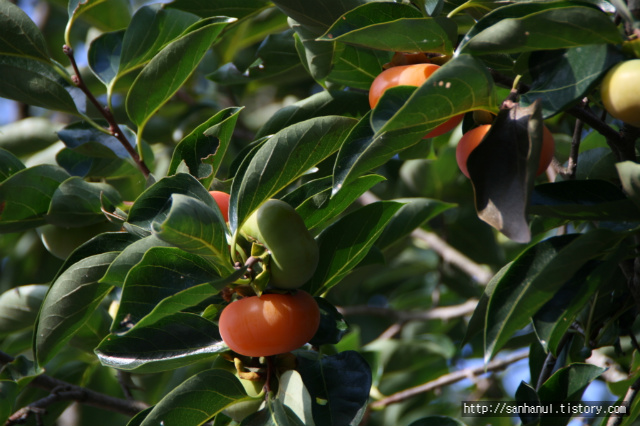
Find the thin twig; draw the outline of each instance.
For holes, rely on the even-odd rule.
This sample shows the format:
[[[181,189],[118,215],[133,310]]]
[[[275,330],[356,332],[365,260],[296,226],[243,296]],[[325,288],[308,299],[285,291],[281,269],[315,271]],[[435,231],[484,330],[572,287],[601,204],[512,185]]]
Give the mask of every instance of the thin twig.
[[[150,171],[147,166],[141,158],[138,153],[129,142],[117,123],[110,109],[101,105],[87,86],[82,78],[74,56],[73,50],[70,46],[64,45],[63,50],[64,54],[68,57],[75,73],[72,77],[72,80],[77,87],[80,88],[87,98],[96,108],[108,122],[109,126],[108,132],[120,142],[132,158],[145,177],[150,176]]]
[[[434,251],[440,255],[444,262],[450,263],[469,275],[478,283],[485,284],[489,282],[493,275],[491,271],[476,263],[450,245],[435,233],[426,231],[420,228],[416,228],[411,234],[412,237],[426,242]],[[374,194],[367,190],[358,200],[364,205],[379,201],[380,199]]]
[[[581,141],[581,137],[584,125],[583,120],[577,119],[575,123],[574,132],[572,139],[570,154],[568,161],[567,172],[567,177],[570,179],[575,179],[577,170],[579,150]]]
[[[139,401],[130,401],[123,399],[117,398],[75,385],[69,383],[44,374],[34,378],[28,385],[51,392],[55,390],[64,389],[56,394],[61,394],[67,400],[75,400],[87,405],[131,416],[133,416],[148,407],[146,403]],[[0,366],[13,362],[15,359],[6,353],[0,352]],[[71,394],[75,397],[70,398]]]
[[[529,353],[528,350],[523,352],[512,355],[506,358],[492,361],[485,366],[468,368],[450,373],[428,382],[396,393],[374,402],[370,405],[371,409],[381,409],[391,404],[400,402],[419,394],[432,391],[459,381],[490,372],[502,370],[512,364],[528,357]]]
[[[617,426],[621,424],[631,407],[633,402],[637,395],[640,389],[640,377],[630,386],[623,400],[621,405],[623,405],[628,409],[624,410],[618,410],[620,411],[612,414],[607,423],[607,426]],[[625,411],[624,414],[622,411]]]
[[[365,306],[358,306],[338,307],[339,312],[344,316],[365,315],[369,315],[387,317],[391,318],[395,321],[401,323],[412,321],[441,320],[445,321],[469,315],[473,313],[478,301],[474,299],[470,299],[464,303],[457,305],[438,307],[424,311],[401,311],[383,307]]]

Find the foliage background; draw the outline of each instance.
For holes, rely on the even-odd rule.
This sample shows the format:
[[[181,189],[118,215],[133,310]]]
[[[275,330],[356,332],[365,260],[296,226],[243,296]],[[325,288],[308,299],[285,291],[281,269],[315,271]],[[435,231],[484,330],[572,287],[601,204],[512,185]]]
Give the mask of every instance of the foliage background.
[[[61,420],[76,416],[75,424],[178,424],[229,423],[221,408],[247,397],[223,360],[215,320],[225,302],[217,292],[239,278],[227,249],[227,239],[263,200],[278,196],[295,206],[320,243],[321,267],[304,289],[324,297],[325,322],[312,350],[297,351],[299,379],[288,381],[293,400],[277,393],[266,409],[245,424],[488,424],[567,424],[569,418],[462,417],[460,400],[575,401],[588,386],[590,399],[621,400],[638,381],[638,265],[636,260],[638,211],[637,130],[603,114],[597,86],[611,65],[637,56],[635,1],[459,1],[369,2],[364,0],[272,1],[177,0],[164,7],[123,0],[0,3],[0,96],[16,101],[5,108],[0,137],[0,260],[0,362],[0,419],[5,420],[29,403],[43,401],[53,388],[43,374],[124,401],[124,414],[89,406],[74,404]],[[433,80],[452,83],[390,90],[371,113],[366,92],[375,77],[396,52],[434,52],[454,56]],[[520,103],[500,113],[489,142],[469,159],[471,182],[458,171],[454,149],[463,131],[474,126],[473,110],[498,112],[506,99]],[[102,234],[61,260],[44,248],[39,234],[45,225],[72,229],[56,242],[110,221],[125,232]],[[556,164],[543,176],[533,177],[543,118],[556,137]],[[114,114],[103,117],[74,84],[65,45],[72,46],[84,87]],[[231,191],[231,218],[228,231],[208,193],[209,188]],[[421,137],[443,120],[463,112],[466,120],[453,132],[427,141]],[[151,178],[107,130],[116,122],[151,171]],[[46,402],[45,424],[52,424],[77,395]],[[622,424],[637,424],[637,397]],[[130,419],[138,400],[153,408]],[[193,396],[169,393],[182,384]],[[423,384],[425,388],[411,396],[402,392]]]

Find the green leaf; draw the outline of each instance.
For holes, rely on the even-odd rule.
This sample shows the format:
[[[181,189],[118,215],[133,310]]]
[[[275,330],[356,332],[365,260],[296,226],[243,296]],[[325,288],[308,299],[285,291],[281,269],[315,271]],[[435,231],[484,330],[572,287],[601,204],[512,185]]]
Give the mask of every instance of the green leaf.
[[[518,387],[516,394],[516,401],[522,405],[527,404],[530,406],[537,406],[541,404],[536,390],[526,382],[522,381]],[[523,425],[533,425],[539,421],[540,415],[539,413],[529,413],[523,410],[525,412],[517,413]]]
[[[575,319],[585,307],[592,295],[600,289],[611,287],[612,281],[619,264],[628,253],[628,248],[620,244],[615,251],[607,256],[599,265],[589,261],[564,285],[558,291],[555,296],[542,306],[534,316],[533,321],[535,330],[541,345],[555,356],[559,357],[559,345],[565,334],[573,324]]]
[[[169,8],[173,8],[198,15],[202,17],[219,16],[226,16],[241,19],[260,12],[270,6],[269,2],[265,0],[244,0],[241,2],[234,0],[175,0],[165,6]]]
[[[212,369],[198,373],[186,380],[166,395],[151,411],[142,422],[140,426],[156,426],[160,424],[167,426],[192,426],[201,425],[228,406],[243,400],[249,400],[240,381],[229,371],[218,369]]]
[[[125,159],[129,159],[130,155],[128,151],[117,138],[97,129],[92,124],[85,122],[77,122],[69,125],[58,131],[57,134],[61,141],[63,141],[67,147],[73,149],[78,148],[86,144],[94,143],[98,143],[108,148],[120,158]],[[131,144],[132,148],[135,148],[135,134],[125,127],[123,132]]]
[[[286,407],[290,409],[296,417],[300,420],[302,425],[308,425],[313,423],[312,408],[312,402],[311,397],[303,382],[300,374],[295,370],[286,370],[280,377],[278,392],[276,399],[282,403]]]
[[[108,335],[94,351],[103,365],[125,371],[140,373],[151,373],[172,370],[212,357],[221,352],[227,350],[226,346],[220,339],[217,326],[212,322],[195,314],[178,312],[164,317],[155,322],[135,328],[122,335]]]
[[[317,354],[308,351],[299,353],[298,357],[299,365],[298,370],[312,398],[313,419],[317,425],[346,426],[359,423],[360,411],[367,402],[371,386],[371,369],[363,357],[355,351],[345,351],[334,355],[321,357]]]
[[[552,2],[529,2],[513,4],[498,8],[476,23],[472,29],[467,33],[457,49],[461,53],[479,54],[498,53],[512,53],[539,50],[570,48],[592,44],[618,44],[622,42],[621,36],[612,19],[605,13],[597,8],[575,1],[556,1]]]
[[[384,64],[390,61],[392,56],[390,52],[341,44],[337,44],[335,50],[331,64],[333,64],[326,79],[333,83],[357,89],[368,91],[375,77],[382,72]]]
[[[0,422],[6,423],[8,418],[15,412],[15,403],[17,400],[19,393],[18,383],[8,380],[0,380]]]
[[[0,55],[0,73],[3,77],[0,81],[0,97],[3,97],[35,106],[56,111],[61,111],[76,114],[77,110],[74,98],[80,89],[71,86],[69,82],[61,76],[57,69],[48,64],[32,58],[4,55]],[[73,97],[70,92],[74,93]]]
[[[277,0],[272,2],[287,15],[318,35],[322,34],[328,28],[345,13],[368,2],[365,0],[343,0],[339,1],[331,0],[319,0],[312,2],[308,2],[296,0]]]
[[[246,160],[233,182],[231,192],[229,219],[232,232],[236,231],[249,215],[263,203],[336,151],[340,145],[346,133],[354,123],[353,119],[335,116],[315,118],[287,127],[265,142],[250,159]]]
[[[0,337],[24,329],[32,327],[36,319],[41,304],[48,290],[48,285],[25,285],[15,287],[0,294]]]
[[[52,198],[59,185],[69,177],[68,173],[58,166],[48,165],[39,165],[24,169],[14,174],[0,184],[0,232],[18,232],[37,227],[46,223],[44,216],[48,210]]]
[[[219,278],[217,272],[212,265],[201,257],[172,247],[151,247],[144,255],[141,261],[132,268],[127,275],[122,292],[120,304],[112,326],[112,331],[121,331],[136,323],[152,311],[159,302],[168,297],[193,286],[213,281]]]
[[[90,67],[93,72],[105,85],[109,85],[115,79],[118,74],[120,59],[125,31],[121,30],[102,34],[94,39],[89,46],[88,55],[88,62]]]
[[[558,370],[548,379],[543,384],[538,391],[541,403],[550,402],[577,402],[581,400],[583,392],[589,384],[603,373],[607,369],[589,364],[573,363]],[[554,412],[553,416],[543,415],[540,422],[540,426],[558,426],[567,424],[573,414],[567,414],[563,417]]]
[[[256,139],[273,134],[293,124],[316,117],[331,115],[339,115],[351,117],[360,117],[370,110],[367,94],[354,91],[332,91],[326,90],[314,94],[293,104],[280,109],[274,114],[269,119],[256,134]]]
[[[0,148],[0,183],[1,183],[14,174],[26,168],[26,166],[14,155],[10,152],[4,149]]]
[[[455,205],[432,199],[418,198],[413,199],[399,199],[393,200],[404,204],[396,213],[376,242],[375,246],[382,250],[384,250],[407,236],[414,230],[441,213],[453,207]]]
[[[233,270],[230,257],[229,245],[227,241],[228,230],[224,219],[219,209],[213,209],[200,200],[181,194],[173,194],[170,199],[171,204],[165,220],[152,223],[152,231],[160,239],[184,250],[201,256],[208,259],[219,267],[221,272],[229,272]]]
[[[514,241],[522,243],[530,242],[531,236],[528,222],[527,209],[536,174],[538,169],[543,137],[543,124],[538,102],[528,107],[521,107],[517,105],[510,109],[501,111],[478,147],[470,152],[467,163],[471,182],[473,186],[475,195],[474,201],[478,217]]]
[[[200,182],[190,175],[182,173],[163,178],[151,186],[137,198],[129,212],[128,219],[128,223],[144,231],[150,232],[153,221],[163,221],[167,213],[166,208],[170,199],[173,194],[183,194],[198,199],[214,210],[219,209],[213,198]]]
[[[322,229],[325,225],[351,206],[354,201],[373,186],[385,179],[381,176],[377,175],[369,175],[358,178],[341,190],[335,197],[331,197],[332,176],[310,181],[285,196],[281,199],[296,207],[296,210],[304,220],[306,226],[310,231]]]
[[[222,31],[227,25],[236,20],[233,18],[217,17],[202,20],[186,30],[185,34],[171,42],[146,64],[135,80],[127,95],[126,105],[127,113],[131,119],[139,128],[143,128],[150,117],[176,93],[193,72],[205,54]]]
[[[304,287],[310,294],[321,295],[335,285],[351,271],[366,255],[395,213],[401,208],[402,204],[394,202],[376,202],[360,208],[344,216],[323,231],[317,238],[320,254],[319,264],[314,275]]]
[[[542,101],[542,113],[544,120],[562,111],[588,94],[597,83],[602,75],[613,65],[623,60],[622,55],[609,44],[600,44],[560,50],[533,52],[529,57],[529,70],[533,80],[529,91],[520,97],[520,104],[524,106],[530,105],[538,99]]]
[[[234,128],[242,107],[230,107],[219,112],[195,129],[188,135],[180,141],[173,153],[167,175],[175,174],[183,161],[192,176],[200,180],[205,188],[209,188],[220,166],[230,144]]]
[[[349,328],[344,318],[336,308],[336,307],[324,298],[322,297],[316,297],[315,299],[319,307],[321,316],[318,330],[314,336],[309,342],[312,346],[318,347],[325,344],[329,344],[334,345],[340,342],[347,332]]]
[[[507,269],[496,284],[488,303],[485,322],[485,361],[491,359],[513,334],[528,324],[535,313],[556,294],[560,287],[591,259],[597,258],[619,242],[625,236],[602,229],[597,229],[584,234],[571,234],[547,239],[525,250]]]
[[[639,207],[622,192],[619,187],[607,181],[594,179],[590,180],[571,180],[537,185],[533,190],[528,211],[533,214],[576,220],[633,221],[637,221],[640,216]]]
[[[31,20],[25,12],[16,5],[10,1],[2,0],[0,3],[0,55],[7,55],[27,57],[48,62],[50,62],[50,57],[48,52],[46,40],[35,23]]]
[[[432,425],[445,426],[467,426],[462,422],[452,417],[437,415],[425,417],[414,421],[408,426],[428,426]]]
[[[295,45],[300,61],[314,79],[321,84],[330,72],[334,65],[334,52],[336,48],[336,43],[331,43],[319,41],[316,38],[321,34],[310,30],[305,26],[291,19],[288,19],[289,26],[295,31]]]
[[[33,154],[46,148],[58,141],[56,133],[62,126],[46,117],[27,117],[4,125],[0,127],[0,148],[8,151],[17,157],[21,157]],[[0,165],[6,160],[0,158]]]
[[[396,154],[420,141],[432,129],[454,116],[476,109],[493,110],[496,103],[496,94],[493,80],[482,63],[469,55],[462,55],[453,59],[439,69],[421,86],[414,90],[407,87],[398,87],[387,90],[370,116],[365,116],[350,134],[340,150],[334,169],[334,193],[350,180],[384,164]]]
[[[365,4],[346,13],[335,22],[319,40],[334,41],[375,49],[406,52],[435,52],[449,55],[453,53],[452,40],[457,40],[457,26],[454,21],[446,18],[426,18],[416,8],[407,4],[382,2],[373,2]],[[386,37],[379,36],[386,33]]]
[[[192,14],[173,9],[164,9],[160,3],[141,7],[134,15],[124,35],[122,42],[122,49],[119,62],[118,73],[118,79],[135,69],[139,68],[150,61],[164,46],[182,34],[185,30],[198,21],[197,16]]]
[[[54,193],[46,217],[47,222],[61,227],[79,227],[91,225],[106,220],[102,208],[104,207],[106,211],[115,211],[115,206],[121,203],[120,195],[115,188],[108,184],[96,182],[87,182],[81,178],[73,176],[61,183]]]
[[[117,252],[109,252],[88,257],[74,264],[63,272],[52,284],[42,305],[34,334],[34,355],[39,365],[44,365],[54,357],[57,353],[87,321],[98,305],[111,289],[111,286],[99,284],[98,280],[103,276],[109,264],[117,257]]]
[[[253,425],[268,426],[306,426],[298,416],[294,413],[292,409],[285,405],[283,403],[279,398],[270,398],[266,400],[265,408],[252,414],[244,419],[243,423],[249,426]],[[314,423],[306,423],[310,425]]]

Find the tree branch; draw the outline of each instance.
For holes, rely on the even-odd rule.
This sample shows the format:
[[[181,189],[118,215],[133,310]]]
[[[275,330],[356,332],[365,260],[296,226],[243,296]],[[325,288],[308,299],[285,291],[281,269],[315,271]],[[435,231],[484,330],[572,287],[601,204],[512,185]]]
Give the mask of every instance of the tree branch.
[[[478,301],[474,299],[470,299],[464,303],[457,305],[438,307],[425,311],[400,311],[389,308],[368,306],[358,306],[338,307],[339,312],[344,316],[367,315],[389,317],[400,323],[416,320],[442,320],[444,321],[472,314],[476,306]]]
[[[18,416],[19,412],[26,409],[25,413],[34,412],[29,407],[36,408],[36,409],[45,407],[55,402],[63,400],[73,400],[95,407],[132,416],[149,407],[146,403],[139,401],[130,401],[114,397],[104,394],[63,381],[44,374],[36,377],[29,383],[29,386],[39,388],[53,393],[52,395],[33,403],[17,412],[13,416]],[[0,366],[13,362],[15,359],[6,353],[0,352]]]
[[[70,61],[75,73],[72,77],[73,82],[80,88],[87,98],[100,112],[109,124],[108,132],[118,140],[122,144],[146,178],[150,175],[150,171],[147,166],[136,151],[132,146],[120,128],[109,108],[103,107],[83,81],[73,53],[73,49],[69,46],[65,45],[63,51]]]
[[[637,395],[640,390],[640,377],[630,386],[623,400],[621,405],[625,405],[627,408],[627,412],[631,407],[633,402]],[[609,419],[606,426],[616,426],[621,425],[623,421],[626,413],[613,413]]]
[[[503,359],[491,361],[489,364],[477,367],[468,368],[450,373],[428,382],[396,393],[369,404],[371,409],[381,409],[391,404],[398,403],[416,395],[434,390],[457,382],[461,380],[484,374],[488,372],[499,371],[520,360],[527,358],[529,354],[528,350],[523,352],[515,354]]]
[[[412,237],[426,242],[444,261],[457,267],[461,270],[466,273],[479,283],[484,284],[488,283],[491,279],[493,275],[491,271],[476,263],[450,245],[435,233],[426,231],[420,228],[416,228],[411,234]],[[360,202],[364,205],[379,201],[380,199],[373,193],[368,191],[359,198]]]

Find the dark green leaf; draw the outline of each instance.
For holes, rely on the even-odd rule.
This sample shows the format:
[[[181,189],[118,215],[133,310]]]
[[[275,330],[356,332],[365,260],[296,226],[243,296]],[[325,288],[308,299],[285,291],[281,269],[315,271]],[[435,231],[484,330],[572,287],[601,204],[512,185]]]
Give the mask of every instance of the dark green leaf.
[[[478,217],[514,241],[522,243],[530,242],[531,235],[528,223],[527,208],[536,175],[538,169],[543,137],[543,123],[538,102],[529,107],[521,107],[517,105],[509,110],[501,110],[496,119],[478,147],[469,154],[467,165],[475,196],[475,205]]]
[[[241,424],[243,426],[305,426],[306,423],[301,420],[292,409],[284,404],[280,398],[269,398],[266,402],[266,407],[257,412],[252,414],[243,420]]]
[[[624,236],[603,229],[591,231],[585,234],[571,234],[547,239],[524,251],[508,268],[497,283],[492,293],[487,307],[485,329],[485,361],[491,359],[513,334],[528,324],[535,313],[554,296],[563,284],[567,281],[590,260],[600,256],[620,241]]]
[[[184,173],[179,173],[175,175],[163,178],[150,187],[138,197],[129,211],[128,222],[133,225],[144,230],[150,231],[152,222],[157,221],[163,221],[167,213],[166,208],[169,207],[169,200],[173,194],[183,194],[200,200],[213,209],[219,209],[214,200],[207,190],[203,187],[201,183],[192,176]]]
[[[314,422],[319,425],[346,426],[357,423],[356,418],[368,399],[372,381],[370,367],[360,354],[354,351],[345,351],[335,355],[320,357],[316,353],[308,352],[300,353],[298,357],[299,363],[298,369],[311,396]]]
[[[11,176],[16,173],[24,169],[25,169],[25,165],[14,155],[10,152],[4,149],[0,148],[0,183],[4,181]]]
[[[0,1],[0,54],[17,55],[15,56],[29,57],[47,62],[50,62],[47,44],[44,37],[37,26],[22,9],[10,1]]]
[[[322,83],[329,73],[334,65],[334,53],[337,43],[317,41],[317,35],[322,34],[310,30],[294,20],[288,19],[289,26],[295,31],[295,43],[297,52],[301,62],[308,72],[318,82]]]
[[[331,198],[331,191],[332,179],[330,176],[312,181],[305,184],[283,197],[283,200],[296,207],[296,210],[304,220],[306,226],[310,231],[322,229],[325,225],[344,211],[365,192],[378,183],[384,180],[383,176],[375,175],[368,175],[359,178],[346,186],[335,196]]]
[[[356,8],[348,12],[335,22],[319,40],[336,41],[376,49],[406,52],[436,52],[446,54],[452,54],[453,50],[452,41],[457,39],[457,26],[454,21],[444,18],[426,18],[416,8],[407,4],[384,2],[371,2]],[[388,35],[385,37],[379,37],[383,33]]]
[[[341,15],[367,2],[366,0],[343,0],[339,1],[333,0],[318,0],[313,2],[309,2],[296,0],[277,0],[272,2],[285,13],[285,14],[319,35],[326,31]]]
[[[170,392],[155,406],[142,422],[140,426],[156,426],[162,423],[166,426],[194,426],[201,425],[225,408],[235,403],[249,398],[239,380],[231,373],[225,370],[213,369],[198,373],[185,381]]]
[[[446,210],[453,207],[454,205],[431,199],[419,198],[413,199],[396,199],[397,202],[405,203],[394,216],[376,242],[376,247],[383,250],[409,235],[412,231]]]
[[[311,119],[288,127],[279,132],[263,144],[241,169],[243,174],[237,174],[232,184],[229,214],[229,220],[233,233],[255,209],[337,150],[345,135],[354,123],[353,119],[336,116],[328,116]]]
[[[529,51],[568,48],[593,44],[621,44],[621,36],[616,26],[607,14],[597,8],[573,1],[558,1],[556,2],[526,2],[509,5],[499,8],[488,14],[482,19],[468,32],[458,48],[458,52],[476,54],[525,52]]]
[[[522,380],[516,392],[516,402],[521,405],[527,404],[529,406],[538,406],[540,402],[538,395],[534,388]],[[535,425],[538,420],[539,422],[540,414],[536,413],[529,413],[523,410],[523,412],[517,413],[524,426]]]
[[[199,20],[197,16],[192,14],[173,9],[164,9],[160,3],[141,7],[134,15],[131,22],[126,31],[122,43],[122,51],[118,71],[119,77],[147,63],[166,45],[179,36],[190,26]]]
[[[414,90],[407,87],[398,87],[387,90],[370,116],[365,116],[348,137],[340,150],[334,171],[334,192],[350,180],[384,164],[396,154],[420,141],[432,129],[454,116],[476,109],[492,110],[497,101],[493,80],[482,63],[466,54],[453,59],[439,69],[421,86]],[[370,118],[371,124],[367,123]]]
[[[152,223],[152,230],[155,235],[162,240],[191,253],[197,254],[208,259],[219,267],[221,273],[228,273],[233,270],[230,257],[230,252],[227,237],[228,230],[224,219],[219,209],[213,209],[202,201],[182,194],[172,194],[171,203],[165,220]]]
[[[42,117],[28,117],[7,124],[0,127],[0,149],[4,149],[19,157],[32,154],[42,150],[50,146],[59,140],[55,133],[62,127],[59,123],[54,122],[48,118]],[[0,163],[5,160],[0,160]]]
[[[604,372],[607,369],[589,364],[574,363],[562,368],[557,371],[542,385],[538,391],[541,403],[550,402],[576,402],[581,400],[583,392],[590,383]],[[559,426],[567,424],[572,414],[566,414],[564,417],[554,413],[554,416],[542,416],[540,426]]]
[[[35,59],[6,55],[0,55],[0,74],[2,78],[0,82],[0,97],[6,98],[47,109],[72,113],[78,113],[74,98],[78,93],[78,89],[73,87],[53,66]],[[73,97],[70,92],[74,93]]]
[[[60,184],[54,193],[46,217],[47,222],[61,227],[81,227],[105,221],[105,216],[102,209],[104,207],[106,211],[113,211],[121,201],[119,193],[110,185],[97,182],[87,182],[78,177],[71,177]]]
[[[233,17],[240,19],[260,12],[270,6],[269,2],[265,0],[243,0],[241,3],[236,0],[175,0],[165,6],[169,8],[173,8],[198,15],[202,17],[219,16],[224,16]]]
[[[408,426],[429,426],[433,425],[442,426],[464,426],[466,424],[454,418],[445,416],[435,415],[433,416],[424,417],[414,421]]]
[[[320,254],[319,264],[314,275],[303,287],[310,293],[316,295],[323,294],[345,277],[366,255],[395,213],[401,208],[403,204],[392,202],[376,202],[360,208],[344,216],[322,232],[317,238]]]
[[[48,285],[25,285],[13,288],[1,294],[0,295],[0,335],[4,335],[18,331],[27,328],[32,327],[36,319],[41,304],[44,299],[48,289]]]
[[[364,90],[368,90],[376,76],[383,70],[383,65],[391,60],[391,52],[339,44],[339,42],[336,46],[332,61],[332,67],[329,74],[326,78],[330,82],[356,89]]]
[[[213,356],[227,349],[226,345],[221,341],[217,326],[213,323],[195,314],[178,312],[164,317],[155,322],[140,327],[136,327],[125,334],[107,336],[94,351],[103,365],[126,371],[130,371],[138,373],[151,373],[176,369]]]
[[[60,184],[69,177],[68,173],[59,167],[51,165],[40,165],[21,170],[0,183],[0,228],[0,232],[18,232],[45,224],[44,215],[48,210],[53,195]]]
[[[184,162],[193,176],[200,180],[205,188],[209,188],[221,164],[225,154],[229,146],[238,116],[242,108],[232,107],[219,112],[195,129],[188,135],[180,141],[173,153],[170,165],[167,174],[171,175],[176,173],[180,164]]]
[[[236,19],[232,18],[217,17],[202,20],[185,31],[186,33],[168,44],[152,59],[145,66],[135,80],[127,95],[126,106],[127,112],[131,120],[142,129],[151,116],[175,94],[193,72],[207,51],[225,27]]]
[[[18,397],[19,391],[18,385],[16,382],[9,380],[0,380],[0,422],[5,423],[10,416],[15,412],[15,403]]]
[[[363,115],[370,109],[368,101],[367,95],[356,91],[321,91],[295,103],[278,110],[256,134],[256,138],[273,134],[293,124],[315,117],[331,115],[338,115],[354,117],[359,117]]]
[[[111,286],[97,283],[99,279],[103,276],[109,264],[117,257],[117,252],[109,252],[85,258],[74,264],[66,270],[53,282],[42,305],[34,334],[34,352],[36,360],[40,365],[44,365],[55,356],[60,349],[67,343],[89,318],[98,305],[111,289]]]
[[[88,62],[91,69],[94,73],[105,85],[109,85],[113,80],[117,76],[120,62],[120,58],[125,30],[102,34],[93,40],[90,45],[88,53]]]
[[[594,86],[609,68],[623,59],[622,55],[610,45],[600,44],[561,50],[534,52],[529,56],[529,70],[533,79],[530,90],[521,97],[520,101],[523,106],[531,105],[536,99],[541,99],[542,114],[544,119],[551,117],[584,97]]]
[[[93,125],[86,122],[77,122],[69,125],[57,132],[58,136],[65,144],[68,148],[77,148],[85,144],[96,142],[107,147],[120,158],[125,159],[130,158],[130,154],[117,138],[97,129]],[[129,140],[132,147],[135,147],[135,133],[128,131],[123,131]]]
[[[85,6],[79,6],[82,13],[81,20],[84,21],[79,28],[83,28],[83,24],[88,24],[103,32],[109,32],[123,29],[128,26],[131,20],[131,14],[132,6],[129,0],[116,0],[100,1],[93,7],[90,1],[81,0]],[[86,7],[87,2],[90,7]]]
[[[120,331],[134,324],[151,312],[160,301],[181,291],[197,285],[210,282],[219,278],[217,272],[210,263],[199,256],[188,253],[177,248],[159,247],[151,247],[144,255],[141,261],[132,268],[127,275],[122,292],[120,304],[112,326],[112,331]]]
[[[535,187],[532,194],[528,213],[574,220],[636,221],[640,218],[640,211],[637,205],[631,200],[627,198],[620,188],[610,182],[594,179],[592,180],[573,180],[542,184]]]
[[[321,316],[319,329],[314,336],[309,342],[312,346],[320,346],[324,344],[337,344],[348,331],[348,326],[344,318],[333,305],[324,298],[320,297],[315,297],[316,301],[319,305]]]

